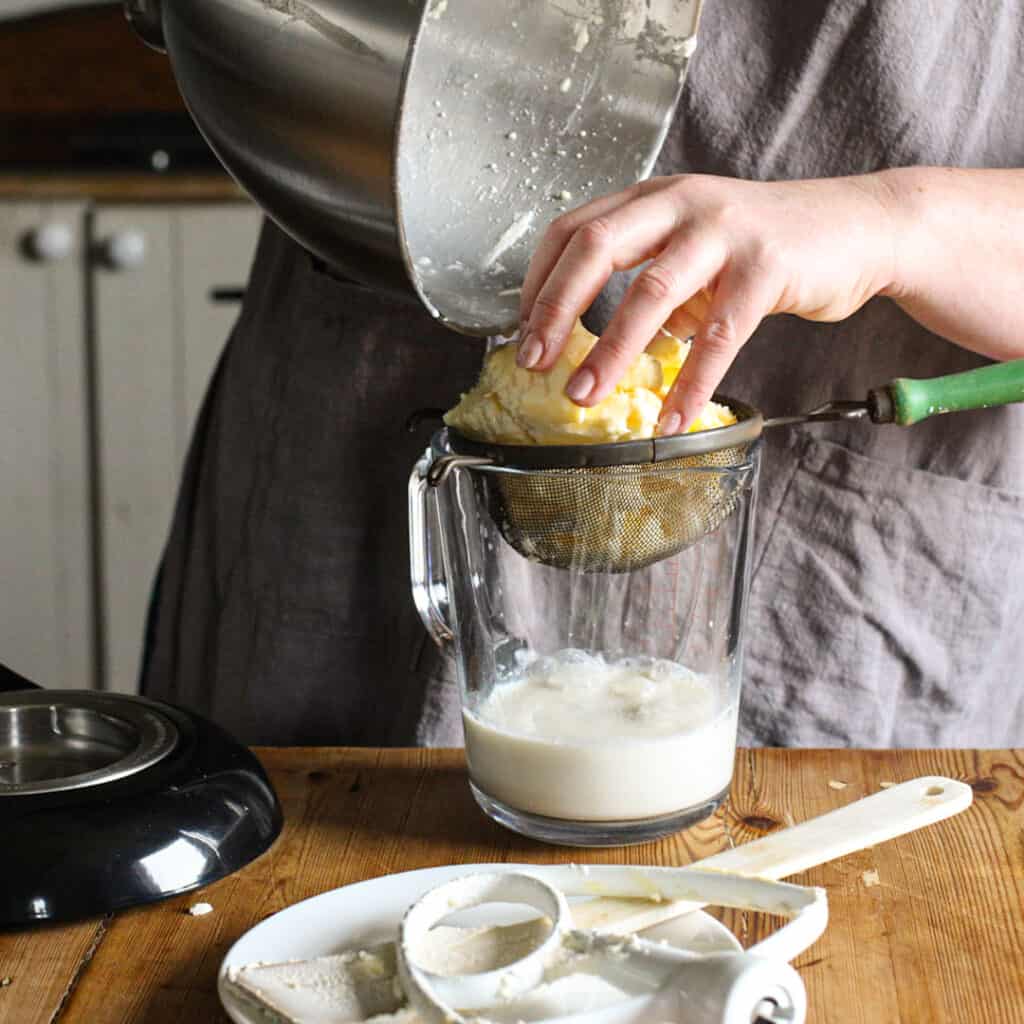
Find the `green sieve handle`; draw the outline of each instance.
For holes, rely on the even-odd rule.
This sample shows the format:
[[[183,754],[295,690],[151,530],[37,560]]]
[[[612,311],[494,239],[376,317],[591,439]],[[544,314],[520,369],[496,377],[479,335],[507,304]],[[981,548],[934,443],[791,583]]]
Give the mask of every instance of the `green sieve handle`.
[[[883,388],[873,390],[868,397],[871,417],[876,423],[894,423],[908,427],[933,415],[1024,402],[1024,358],[956,374],[930,379],[897,378]]]

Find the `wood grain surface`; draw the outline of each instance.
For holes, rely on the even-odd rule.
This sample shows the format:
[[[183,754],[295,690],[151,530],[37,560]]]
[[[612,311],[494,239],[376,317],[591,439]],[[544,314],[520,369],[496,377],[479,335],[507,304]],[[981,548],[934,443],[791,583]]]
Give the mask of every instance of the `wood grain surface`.
[[[106,919],[0,934],[0,1004],[0,1024],[135,1022],[225,1022],[214,984],[219,964],[230,945],[250,927],[291,903],[341,885],[392,872],[449,863],[495,861],[684,864],[876,792],[881,784],[933,773],[963,779],[975,789],[975,805],[953,819],[795,877],[795,881],[827,887],[831,919],[825,935],[796,962],[809,989],[810,1021],[840,1024],[991,1024],[1024,1022],[1024,751],[740,751],[730,800],[716,815],[697,827],[661,842],[621,850],[567,851],[521,839],[486,820],[469,797],[461,751],[338,749],[267,749],[259,751],[285,808],[286,830],[270,852],[238,874],[197,893]],[[747,945],[772,925],[755,915],[725,912],[721,916]],[[214,913],[192,918],[186,909],[201,899],[213,904]]]

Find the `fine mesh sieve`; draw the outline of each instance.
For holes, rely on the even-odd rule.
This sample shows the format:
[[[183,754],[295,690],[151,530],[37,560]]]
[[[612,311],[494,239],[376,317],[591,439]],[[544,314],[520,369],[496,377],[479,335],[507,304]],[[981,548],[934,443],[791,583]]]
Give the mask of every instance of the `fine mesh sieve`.
[[[717,529],[735,510],[738,499],[752,484],[756,469],[755,447],[763,426],[762,414],[744,404],[725,397],[715,399],[732,407],[738,418],[736,425],[680,436],[610,444],[565,446],[512,446],[484,443],[470,439],[450,428],[440,434],[429,482],[439,484],[454,468],[470,469],[473,483],[505,540],[524,557],[558,568],[589,572],[624,572],[648,566],[680,551]]]
[[[744,489],[753,485],[757,470],[756,443],[765,427],[869,418],[873,423],[910,426],[933,415],[1024,402],[1024,358],[933,379],[898,378],[869,392],[865,400],[834,400],[804,414],[767,419],[754,407],[719,394],[713,400],[730,407],[738,419],[734,425],[682,435],[608,444],[565,446],[511,446],[475,441],[450,428],[437,434],[427,482],[436,487],[455,469],[468,468],[505,540],[524,557],[559,568],[591,572],[624,572],[650,565],[682,550],[718,528],[733,513]]]

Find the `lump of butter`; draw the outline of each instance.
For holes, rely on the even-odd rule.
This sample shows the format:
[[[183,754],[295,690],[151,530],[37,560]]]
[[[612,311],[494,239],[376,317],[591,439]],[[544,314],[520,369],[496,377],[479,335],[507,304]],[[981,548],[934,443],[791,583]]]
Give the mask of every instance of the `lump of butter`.
[[[689,352],[689,344],[663,333],[639,356],[611,394],[592,408],[577,406],[564,393],[567,382],[598,340],[578,320],[557,362],[548,372],[527,371],[516,366],[516,344],[502,345],[488,355],[477,383],[445,417],[445,422],[470,438],[504,444],[568,445],[586,443],[605,443],[654,437],[663,402]],[[689,432],[734,424],[737,419],[726,406],[711,402],[689,428]]]

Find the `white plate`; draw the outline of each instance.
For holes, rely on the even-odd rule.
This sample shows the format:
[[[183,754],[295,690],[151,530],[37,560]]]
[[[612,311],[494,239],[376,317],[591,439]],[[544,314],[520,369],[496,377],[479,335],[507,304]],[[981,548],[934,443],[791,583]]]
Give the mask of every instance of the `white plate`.
[[[403,913],[426,891],[449,880],[478,871],[507,872],[529,869],[531,865],[507,864],[461,864],[389,875],[335,889],[288,907],[250,929],[230,949],[222,962],[218,978],[218,992],[224,1009],[236,1024],[266,1024],[267,1019],[238,1000],[224,981],[228,970],[258,961],[269,963],[309,959],[394,939]],[[725,926],[704,912],[695,912],[643,931],[646,937],[665,940],[678,947],[705,953],[738,951],[742,946]],[[455,917],[449,922],[467,926],[478,922],[471,913]],[[486,921],[496,923],[495,915],[488,913]]]

